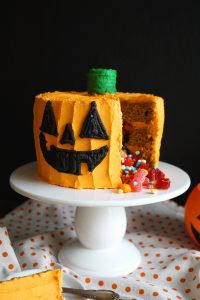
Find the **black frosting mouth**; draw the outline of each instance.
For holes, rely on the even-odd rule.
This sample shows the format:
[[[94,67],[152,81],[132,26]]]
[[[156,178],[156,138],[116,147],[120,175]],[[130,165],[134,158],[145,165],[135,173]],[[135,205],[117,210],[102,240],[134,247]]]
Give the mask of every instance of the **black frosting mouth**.
[[[53,145],[50,146],[50,150],[48,150],[46,146],[47,142],[43,133],[41,132],[39,137],[40,141],[40,146],[44,157],[47,163],[53,167],[55,169],[60,172],[72,174],[77,175],[81,175],[80,170],[81,172],[81,163],[87,163],[88,169],[91,172],[97,167],[106,156],[108,152],[108,146],[104,146],[100,148],[94,150],[88,151],[80,151],[61,149]]]
[[[191,228],[195,238],[196,239],[199,244],[200,242],[200,233],[196,230],[192,224],[191,223]]]

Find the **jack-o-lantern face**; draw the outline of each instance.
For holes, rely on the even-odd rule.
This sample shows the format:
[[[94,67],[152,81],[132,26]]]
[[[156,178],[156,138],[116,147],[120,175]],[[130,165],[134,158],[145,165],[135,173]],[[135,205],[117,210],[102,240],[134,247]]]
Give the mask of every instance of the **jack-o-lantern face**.
[[[199,246],[200,246],[200,184],[198,184],[193,190],[189,196],[186,203],[185,208],[185,222],[188,232],[195,243]]]
[[[200,215],[199,215],[192,221],[191,225],[191,229],[195,239],[199,244],[200,246]]]
[[[121,181],[120,175],[121,171],[121,154],[120,154],[122,143],[122,115],[119,99],[112,95],[88,95],[87,93],[69,92],[53,92],[38,95],[35,100],[34,107],[34,136],[37,161],[37,168],[39,176],[46,181],[52,184],[68,187],[79,188],[116,188],[120,185]]]
[[[49,100],[46,104],[40,129],[41,131],[39,137],[40,143],[40,147],[45,160],[50,165],[55,169],[60,172],[72,174],[77,175],[81,175],[81,163],[86,163],[88,167],[88,171],[92,172],[102,161],[106,156],[108,152],[108,146],[103,146],[97,149],[89,151],[79,151],[64,149],[51,145],[49,151],[46,145],[47,141],[44,133],[57,137],[58,136],[56,120],[51,102]],[[91,107],[87,116],[86,117],[81,130],[80,135],[81,138],[86,138],[103,139],[107,140],[109,138],[105,128],[98,113],[95,101],[91,102]],[[66,144],[75,145],[75,139],[73,129],[71,124],[67,123],[64,129],[64,131],[61,137],[60,142],[62,145]]]

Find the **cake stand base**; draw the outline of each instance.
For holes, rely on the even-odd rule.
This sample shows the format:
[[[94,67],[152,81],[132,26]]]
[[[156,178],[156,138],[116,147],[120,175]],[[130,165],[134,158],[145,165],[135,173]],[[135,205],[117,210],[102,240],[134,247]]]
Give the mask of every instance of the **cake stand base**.
[[[110,249],[90,249],[86,248],[77,240],[65,244],[60,251],[58,257],[60,263],[65,266],[73,270],[82,275],[87,275],[99,277],[110,277],[121,276],[126,275],[130,273],[138,267],[141,261],[141,256],[138,250],[133,244],[128,241],[124,239],[118,246]]]

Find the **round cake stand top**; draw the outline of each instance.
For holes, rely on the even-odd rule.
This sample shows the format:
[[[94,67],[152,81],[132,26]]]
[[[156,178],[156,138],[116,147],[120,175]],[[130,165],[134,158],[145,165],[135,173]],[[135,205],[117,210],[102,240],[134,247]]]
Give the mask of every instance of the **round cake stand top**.
[[[174,198],[184,193],[190,187],[190,179],[186,172],[175,166],[162,162],[159,163],[159,167],[171,181],[171,187],[167,190],[158,190],[158,194],[151,194],[148,189],[143,189],[141,192],[135,193],[117,194],[117,190],[111,189],[77,189],[61,187],[49,184],[39,178],[37,174],[37,162],[31,162],[16,169],[10,176],[10,185],[15,191],[24,196],[29,198],[47,203],[55,203],[78,206],[93,207],[102,207],[133,206],[142,205],[164,201]]]

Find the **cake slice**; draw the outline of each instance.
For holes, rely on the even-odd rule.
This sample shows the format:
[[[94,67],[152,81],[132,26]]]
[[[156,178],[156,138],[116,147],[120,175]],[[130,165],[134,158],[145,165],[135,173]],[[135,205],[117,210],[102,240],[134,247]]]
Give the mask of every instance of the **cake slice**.
[[[3,300],[65,300],[61,295],[62,289],[62,270],[51,270],[45,272],[34,274],[30,276],[14,278],[10,280],[6,281],[0,282],[0,299]]]

